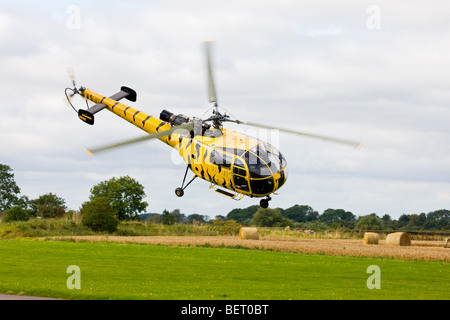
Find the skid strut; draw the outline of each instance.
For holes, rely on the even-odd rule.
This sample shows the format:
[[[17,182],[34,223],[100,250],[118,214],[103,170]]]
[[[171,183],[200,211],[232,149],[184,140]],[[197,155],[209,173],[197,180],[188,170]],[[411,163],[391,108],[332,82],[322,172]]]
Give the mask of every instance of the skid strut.
[[[184,185],[188,171],[189,167],[189,164],[186,168],[186,169],[183,180],[181,187],[176,188],[175,191],[176,196],[181,197],[184,195],[184,189],[186,189],[197,177],[197,175],[193,175],[195,176],[184,186]]]

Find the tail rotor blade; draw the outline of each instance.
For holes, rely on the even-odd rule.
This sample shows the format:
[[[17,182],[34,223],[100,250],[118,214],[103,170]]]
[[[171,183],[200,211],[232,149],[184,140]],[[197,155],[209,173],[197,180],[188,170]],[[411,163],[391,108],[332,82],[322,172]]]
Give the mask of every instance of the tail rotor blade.
[[[72,82],[74,88],[76,88],[76,83],[75,78],[74,71],[73,67],[67,67],[66,70]]]
[[[74,95],[78,93],[78,91],[76,87],[76,83],[74,71],[73,67],[69,66],[65,68],[67,69],[66,70],[72,83],[73,87],[73,89],[69,89],[73,92],[72,93],[68,95],[68,99],[71,99]]]

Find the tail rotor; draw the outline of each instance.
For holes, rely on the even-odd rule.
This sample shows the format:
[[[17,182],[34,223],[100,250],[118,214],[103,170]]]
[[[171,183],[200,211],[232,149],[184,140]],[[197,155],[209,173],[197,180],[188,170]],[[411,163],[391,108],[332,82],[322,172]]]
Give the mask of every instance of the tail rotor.
[[[76,113],[78,114],[78,110],[73,106],[72,102],[72,98],[77,94],[81,94],[80,89],[82,92],[82,88],[78,89],[77,90],[75,75],[73,67],[68,67],[67,66],[66,71],[72,83],[73,88],[67,87],[65,90],[65,95],[69,104]],[[89,109],[89,106],[86,98],[85,101],[88,107]]]

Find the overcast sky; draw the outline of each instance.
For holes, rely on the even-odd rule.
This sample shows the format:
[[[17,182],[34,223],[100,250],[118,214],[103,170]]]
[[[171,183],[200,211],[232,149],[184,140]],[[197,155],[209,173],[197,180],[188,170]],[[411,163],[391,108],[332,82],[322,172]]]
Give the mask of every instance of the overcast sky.
[[[205,1],[0,1],[0,163],[10,165],[22,193],[32,199],[51,192],[64,199],[69,208],[77,210],[89,198],[90,188],[102,181],[129,174],[145,187],[149,212],[178,209],[184,214],[225,215],[233,208],[243,208],[259,203],[259,199],[245,198],[238,202],[214,192],[208,182],[198,179],[187,188],[183,198],[177,198],[173,192],[182,182],[185,167],[176,151],[156,140],[104,153],[92,159],[82,149],[143,135],[142,131],[106,110],[96,115],[96,124],[92,127],[80,121],[75,113],[64,101],[64,88],[72,86],[65,67],[74,67],[78,87],[82,85],[108,97],[125,84],[138,92],[138,102],[128,104],[149,114],[158,115],[162,109],[197,117],[208,115],[207,84],[202,40],[215,40],[213,61],[219,104],[237,119],[363,141],[365,145],[359,150],[339,145],[276,132],[259,132],[247,127],[228,126],[252,135],[269,138],[287,158],[289,175],[286,183],[273,198],[269,206],[287,208],[296,204],[310,205],[321,214],[327,208],[342,208],[360,216],[375,213],[398,218],[402,213],[412,214],[450,208],[450,19],[450,2],[442,0],[432,1],[340,1]],[[85,108],[84,100],[78,96],[74,101],[77,108]]]

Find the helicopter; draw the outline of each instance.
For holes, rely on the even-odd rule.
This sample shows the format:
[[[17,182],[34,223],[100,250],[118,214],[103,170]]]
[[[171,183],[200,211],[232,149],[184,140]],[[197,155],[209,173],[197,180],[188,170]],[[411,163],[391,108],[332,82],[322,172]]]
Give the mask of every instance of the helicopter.
[[[82,86],[77,89],[73,70],[68,70],[74,88],[66,88],[65,93],[67,100],[78,115],[79,119],[90,125],[94,125],[95,114],[104,109],[108,110],[146,132],[149,135],[108,145],[84,150],[91,155],[119,147],[153,139],[158,139],[178,151],[187,166],[181,185],[174,190],[177,197],[182,197],[186,188],[198,177],[209,182],[213,190],[232,199],[239,200],[246,196],[253,198],[262,198],[259,205],[263,208],[267,208],[272,195],[285,184],[288,175],[286,159],[279,150],[269,143],[242,133],[224,128],[224,123],[229,122],[267,129],[274,129],[284,132],[348,145],[360,148],[362,143],[358,142],[256,123],[231,119],[229,115],[220,112],[216,92],[211,59],[211,41],[204,42],[205,46],[208,89],[209,102],[213,104],[212,115],[205,119],[194,117],[190,118],[182,114],[175,114],[165,109],[161,111],[159,118],[119,102],[122,98],[135,103],[137,99],[137,93],[131,88],[124,86],[114,95],[107,97]],[[87,109],[76,109],[70,100],[76,94],[81,95],[86,101]],[[194,174],[191,180],[185,183],[189,170]],[[88,100],[96,104],[90,107]]]

